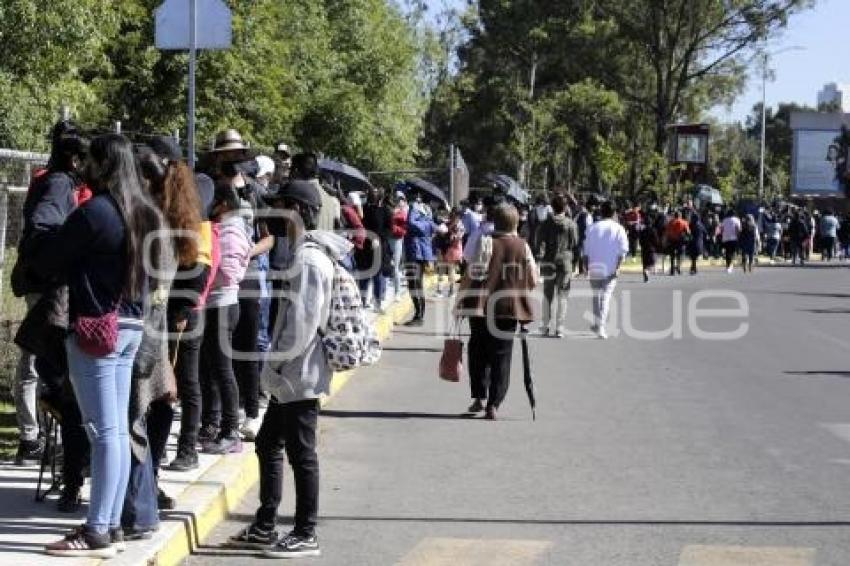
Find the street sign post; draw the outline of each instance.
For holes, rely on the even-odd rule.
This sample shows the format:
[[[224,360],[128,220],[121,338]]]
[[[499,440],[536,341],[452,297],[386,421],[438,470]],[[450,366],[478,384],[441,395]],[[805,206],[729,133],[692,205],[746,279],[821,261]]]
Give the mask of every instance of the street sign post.
[[[223,0],[167,0],[155,10],[155,43],[157,48],[163,50],[188,50],[189,54],[187,142],[188,146],[188,163],[194,169],[195,163],[195,85],[198,49],[229,49],[232,43],[232,16],[230,10]],[[198,30],[204,30],[199,35]]]

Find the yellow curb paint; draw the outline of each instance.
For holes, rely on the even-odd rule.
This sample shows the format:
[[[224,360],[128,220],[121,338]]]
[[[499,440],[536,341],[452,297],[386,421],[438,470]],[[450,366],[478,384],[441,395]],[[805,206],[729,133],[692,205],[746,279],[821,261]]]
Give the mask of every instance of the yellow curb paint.
[[[691,545],[684,548],[679,560],[679,566],[809,566],[814,565],[816,550],[812,548],[796,547],[758,547]]]
[[[259,470],[255,455],[252,451],[238,455],[226,456],[214,465],[180,496],[180,502],[197,497],[205,497],[211,483],[219,483],[220,487],[212,499],[204,504],[201,510],[184,519],[184,524],[172,534],[159,550],[154,551],[151,559],[145,558],[144,563],[148,565],[169,566],[177,566],[190,555],[195,548],[204,540],[220,522],[226,519],[248,492],[259,481]],[[376,331],[381,341],[385,341],[391,335],[394,322],[401,322],[411,314],[413,304],[408,300],[404,300],[392,306],[387,313],[375,320]],[[332,383],[330,395],[321,400],[322,407],[349,382],[357,371],[348,371],[335,374]],[[430,288],[435,280],[432,276],[425,287]]]
[[[541,558],[553,545],[551,541],[523,540],[429,538],[425,538],[408,554],[398,564],[398,566],[529,566],[538,562]]]

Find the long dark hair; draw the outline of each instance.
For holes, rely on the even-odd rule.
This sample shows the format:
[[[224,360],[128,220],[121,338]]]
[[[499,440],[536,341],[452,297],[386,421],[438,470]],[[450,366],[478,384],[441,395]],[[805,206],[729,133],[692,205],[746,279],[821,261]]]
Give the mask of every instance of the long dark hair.
[[[148,264],[159,268],[160,251],[158,247],[159,238],[154,239],[151,249],[144,250],[145,239],[150,233],[162,227],[162,218],[158,210],[142,189],[141,176],[131,142],[120,134],[105,134],[92,140],[89,150],[90,161],[87,167],[87,177],[94,192],[109,194],[116,204],[126,229],[127,272],[124,292],[127,299],[139,300],[145,291],[145,282],[148,275],[145,268]],[[147,262],[143,256],[143,252],[148,252]]]

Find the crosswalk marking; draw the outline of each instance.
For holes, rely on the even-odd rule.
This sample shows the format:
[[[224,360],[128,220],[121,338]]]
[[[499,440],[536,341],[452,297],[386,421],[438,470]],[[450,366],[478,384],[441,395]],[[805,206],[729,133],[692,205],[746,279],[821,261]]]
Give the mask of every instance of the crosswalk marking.
[[[397,566],[522,566],[535,564],[546,551],[552,546],[552,542],[532,540],[467,539],[442,538],[425,538],[399,562]]]
[[[813,566],[816,550],[812,548],[792,547],[757,547],[691,545],[686,547],[681,554],[678,566]]]

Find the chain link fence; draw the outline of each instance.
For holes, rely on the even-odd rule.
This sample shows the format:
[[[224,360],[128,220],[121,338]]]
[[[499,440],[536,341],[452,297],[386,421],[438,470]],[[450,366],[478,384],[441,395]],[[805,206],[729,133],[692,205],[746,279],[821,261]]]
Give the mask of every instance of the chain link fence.
[[[23,228],[23,219],[22,210],[28,187],[34,173],[46,165],[49,156],[44,154],[4,149],[0,149],[0,401],[11,401],[19,350],[12,340],[25,314],[25,304],[23,299],[15,298],[11,290],[10,279],[11,271],[16,260],[16,250]]]

